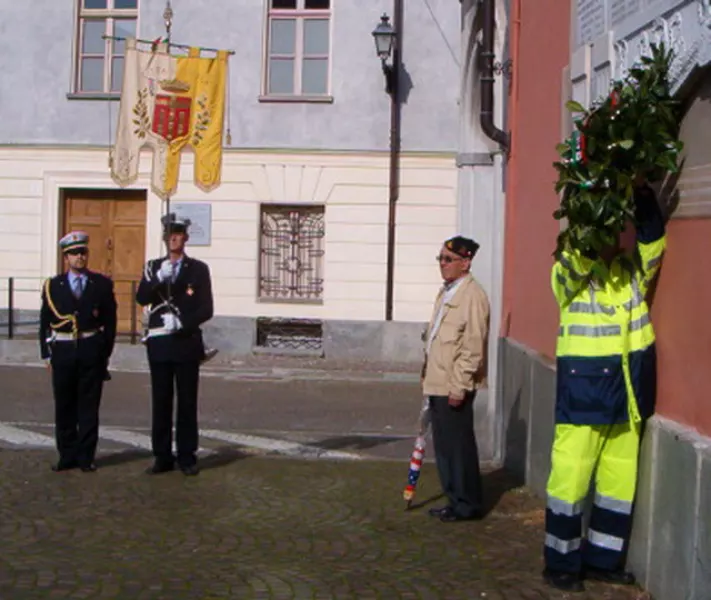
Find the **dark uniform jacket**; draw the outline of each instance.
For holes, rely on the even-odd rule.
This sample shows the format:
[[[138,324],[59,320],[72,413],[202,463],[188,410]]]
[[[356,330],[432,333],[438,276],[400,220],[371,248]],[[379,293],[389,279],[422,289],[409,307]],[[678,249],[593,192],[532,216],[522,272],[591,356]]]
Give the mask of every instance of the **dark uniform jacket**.
[[[42,292],[39,339],[42,359],[51,358],[54,365],[81,363],[85,364],[108,363],[114,347],[117,323],[117,307],[112,280],[98,273],[86,272],[87,280],[81,298],[77,300],[72,292],[67,273],[55,276],[46,282]],[[99,331],[95,335],[85,338],[77,336],[76,341],[50,341],[54,332],[71,334],[76,331],[80,333]]]
[[[137,302],[143,306],[149,306],[151,310],[148,323],[149,335],[147,342],[148,360],[155,362],[187,362],[200,361],[204,356],[204,348],[200,325],[212,318],[214,312],[210,273],[208,265],[201,261],[184,255],[176,281],[172,283],[158,281],[157,273],[166,256],[147,262],[137,293]],[[162,315],[172,311],[181,321],[182,329],[167,335],[151,335],[151,331],[163,329]]]

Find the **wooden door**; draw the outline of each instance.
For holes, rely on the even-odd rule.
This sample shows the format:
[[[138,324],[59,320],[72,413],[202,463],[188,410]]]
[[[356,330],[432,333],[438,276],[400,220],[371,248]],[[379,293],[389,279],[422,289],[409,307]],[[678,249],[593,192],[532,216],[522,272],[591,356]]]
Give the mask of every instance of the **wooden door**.
[[[146,192],[105,190],[65,191],[63,230],[62,235],[73,230],[83,230],[89,234],[89,269],[113,278],[118,306],[118,333],[128,334],[132,332],[132,319],[136,320],[136,331],[140,332],[141,309],[135,305],[132,282],[139,283],[145,258]]]

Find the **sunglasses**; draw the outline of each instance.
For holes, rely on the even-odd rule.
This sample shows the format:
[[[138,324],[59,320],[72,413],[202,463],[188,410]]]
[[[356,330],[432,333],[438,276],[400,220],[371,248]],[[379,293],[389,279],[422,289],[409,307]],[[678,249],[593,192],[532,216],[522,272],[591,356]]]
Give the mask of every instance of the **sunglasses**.
[[[463,260],[463,257],[454,257],[443,255],[439,255],[435,257],[437,262],[440,263],[444,262],[448,264],[457,261]]]
[[[87,255],[88,253],[88,249],[84,248],[75,248],[77,249],[66,250],[65,254],[73,256],[83,255]]]

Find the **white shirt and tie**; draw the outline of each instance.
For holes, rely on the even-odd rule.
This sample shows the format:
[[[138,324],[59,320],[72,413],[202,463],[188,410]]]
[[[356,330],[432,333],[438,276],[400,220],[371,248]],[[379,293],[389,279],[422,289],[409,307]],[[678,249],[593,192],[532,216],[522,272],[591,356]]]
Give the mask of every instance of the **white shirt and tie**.
[[[439,329],[443,318],[445,306],[451,301],[462,282],[464,281],[465,277],[462,277],[457,280],[444,285],[444,291],[440,301],[439,309],[429,334],[426,349],[426,354],[429,355],[431,345]]]

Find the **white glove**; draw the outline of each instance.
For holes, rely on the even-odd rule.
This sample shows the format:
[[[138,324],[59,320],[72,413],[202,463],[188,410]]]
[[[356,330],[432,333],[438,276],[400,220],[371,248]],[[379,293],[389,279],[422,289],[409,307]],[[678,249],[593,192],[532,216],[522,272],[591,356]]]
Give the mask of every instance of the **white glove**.
[[[165,329],[173,331],[177,331],[182,328],[182,324],[180,320],[177,316],[172,313],[167,313],[162,315],[163,325]]]
[[[165,259],[161,264],[161,266],[157,274],[157,277],[160,282],[163,282],[169,279],[172,279],[173,273],[173,265],[169,259]]]

